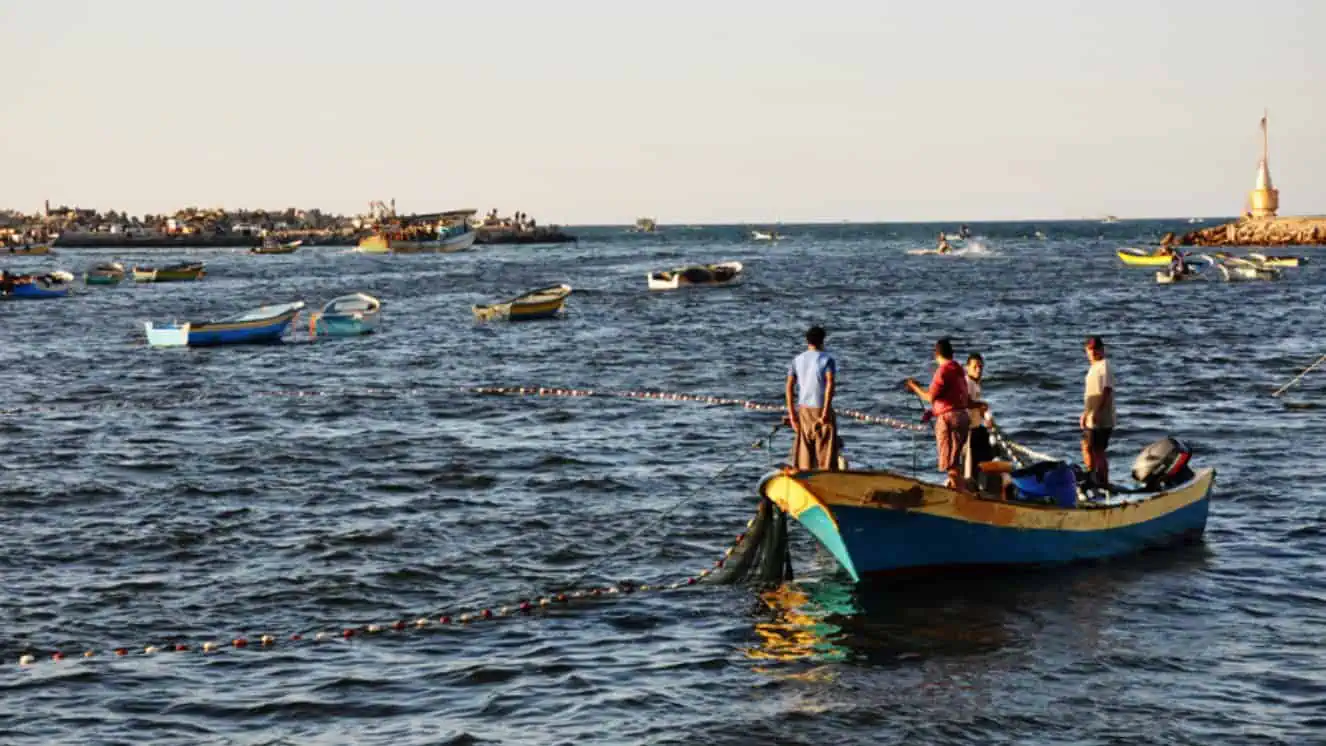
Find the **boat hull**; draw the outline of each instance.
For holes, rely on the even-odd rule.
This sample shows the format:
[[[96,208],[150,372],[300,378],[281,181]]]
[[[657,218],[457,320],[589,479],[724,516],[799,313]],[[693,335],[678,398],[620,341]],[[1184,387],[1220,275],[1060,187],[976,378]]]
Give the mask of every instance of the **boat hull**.
[[[1204,532],[1215,471],[1206,468],[1187,483],[1162,494],[1104,507],[1061,508],[978,498],[888,472],[813,472],[771,475],[761,485],[761,493],[805,526],[857,581],[866,576],[968,568],[1050,565],[1109,558],[1194,539]]]
[[[743,280],[744,266],[739,262],[726,262],[717,264],[677,268],[673,270],[651,273],[647,275],[648,289],[655,291],[675,290],[685,287],[719,287],[737,285]],[[711,271],[715,269],[732,273],[724,279],[694,280],[685,276],[692,270],[700,270]]]
[[[268,319],[241,322],[192,324],[188,332],[188,346],[211,346],[233,344],[245,344],[268,343],[280,341],[289,326],[298,314],[299,310],[292,310]]]
[[[39,286],[35,284],[22,284],[14,286],[6,297],[13,300],[35,300],[54,299],[66,297],[69,293],[70,287],[66,282],[47,286]]]
[[[472,230],[464,234],[443,240],[417,241],[394,240],[380,235],[369,236],[361,240],[355,250],[361,253],[377,254],[394,253],[451,253],[468,250],[473,246],[477,237],[477,232]]]
[[[135,282],[177,282],[201,280],[205,275],[205,269],[175,270],[141,270],[136,268],[132,271]]]
[[[318,336],[345,337],[357,336],[374,333],[379,325],[380,313],[357,315],[318,315],[314,322],[314,334]]]

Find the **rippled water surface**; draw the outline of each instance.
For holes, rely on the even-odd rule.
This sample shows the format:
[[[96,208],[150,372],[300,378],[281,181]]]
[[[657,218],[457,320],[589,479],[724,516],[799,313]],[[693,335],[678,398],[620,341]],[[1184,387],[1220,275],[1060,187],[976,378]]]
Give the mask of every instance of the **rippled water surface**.
[[[1311,373],[1281,401],[1267,394],[1321,354],[1323,267],[1289,270],[1283,283],[1154,285],[1150,270],[1122,268],[1112,251],[1186,224],[976,225],[984,249],[949,258],[905,254],[929,246],[938,226],[788,226],[779,244],[749,243],[739,228],[671,229],[654,236],[586,228],[578,246],[486,249],[457,256],[368,257],[317,246],[286,257],[217,252],[115,257],[127,262],[206,259],[210,275],[198,283],[91,288],[63,301],[0,303],[0,503],[6,523],[0,543],[0,741],[8,743],[891,743],[1176,744],[1320,742],[1326,730],[1326,488],[1326,371]],[[795,582],[774,590],[705,586],[574,603],[543,613],[436,629],[292,644],[287,636],[495,607],[581,584],[675,581],[713,563],[754,512],[754,485],[776,455],[750,447],[772,424],[769,414],[678,402],[479,396],[459,389],[482,384],[666,390],[776,402],[805,326],[823,321],[842,364],[840,405],[913,418],[899,381],[928,371],[929,344],[943,334],[987,356],[987,394],[1004,426],[1030,447],[1073,456],[1087,333],[1104,334],[1116,365],[1121,423],[1112,448],[1117,479],[1143,445],[1172,431],[1220,472],[1205,544],[1096,566],[892,587],[857,587],[794,528]],[[370,338],[307,341],[248,348],[153,350],[143,345],[141,320],[217,316],[268,302],[320,302],[359,289],[385,300],[383,332]],[[576,287],[564,321],[475,325],[469,306],[562,280]],[[933,469],[933,450],[906,433],[848,422],[843,431],[854,464]],[[750,275],[742,287],[650,294],[644,273],[686,261],[742,260]],[[3,259],[9,269],[81,269],[110,255],[68,249],[57,256]],[[143,646],[243,638],[250,649],[142,655]],[[90,650],[97,658],[18,667],[19,655]]]

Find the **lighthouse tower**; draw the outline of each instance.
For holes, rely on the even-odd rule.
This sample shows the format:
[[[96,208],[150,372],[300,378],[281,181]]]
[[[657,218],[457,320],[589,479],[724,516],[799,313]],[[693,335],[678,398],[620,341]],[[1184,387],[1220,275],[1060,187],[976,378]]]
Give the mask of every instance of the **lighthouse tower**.
[[[1249,195],[1250,211],[1253,218],[1275,218],[1278,208],[1278,190],[1274,188],[1268,166],[1268,121],[1265,112],[1261,122],[1261,127],[1263,138],[1261,157],[1259,164],[1256,185]]]

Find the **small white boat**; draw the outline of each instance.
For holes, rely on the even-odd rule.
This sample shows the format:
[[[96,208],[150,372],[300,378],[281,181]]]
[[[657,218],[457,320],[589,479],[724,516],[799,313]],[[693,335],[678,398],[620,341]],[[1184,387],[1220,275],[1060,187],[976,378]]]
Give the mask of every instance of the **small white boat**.
[[[363,335],[375,332],[379,324],[381,315],[381,301],[364,293],[354,293],[333,299],[323,306],[320,312],[315,313],[311,316],[309,330],[312,336],[333,336],[338,337]]]
[[[778,240],[783,237],[773,232],[765,232],[757,230],[753,230],[750,235],[752,240],[757,241],[774,241]]]
[[[684,286],[715,286],[735,284],[740,281],[744,269],[742,263],[733,261],[706,265],[694,265],[651,273],[647,277],[649,290],[674,290]]]
[[[1215,261],[1209,256],[1204,254],[1185,259],[1185,272],[1175,274],[1171,269],[1160,270],[1155,273],[1156,284],[1173,284],[1208,279],[1207,273],[1215,265]],[[1204,265],[1199,263],[1205,261]]]
[[[146,333],[149,345],[153,347],[180,347],[188,345],[191,323],[176,323],[157,326],[150,322],[145,322]]]

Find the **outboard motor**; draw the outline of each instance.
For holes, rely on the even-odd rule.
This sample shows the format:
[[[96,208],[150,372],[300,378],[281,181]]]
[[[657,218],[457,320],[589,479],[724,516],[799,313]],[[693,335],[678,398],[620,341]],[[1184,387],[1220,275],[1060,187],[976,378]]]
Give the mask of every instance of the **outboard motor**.
[[[1191,449],[1183,442],[1171,436],[1149,445],[1143,449],[1136,459],[1132,472],[1132,477],[1150,491],[1158,491],[1184,483],[1192,479],[1194,475],[1188,465],[1192,454]]]

